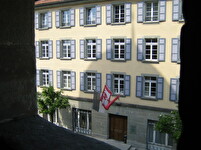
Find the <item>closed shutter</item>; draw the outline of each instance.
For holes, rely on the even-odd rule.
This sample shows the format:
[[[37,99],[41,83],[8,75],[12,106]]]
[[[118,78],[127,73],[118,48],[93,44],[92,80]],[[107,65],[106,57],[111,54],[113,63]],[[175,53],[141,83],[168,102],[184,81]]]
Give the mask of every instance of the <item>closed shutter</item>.
[[[101,24],[101,6],[96,6],[96,24],[99,24],[97,25]]]
[[[84,72],[80,72],[80,89],[81,91],[85,91],[85,73]]]
[[[142,23],[144,20],[144,2],[140,2],[138,3],[137,4],[137,21],[138,23]]]
[[[76,72],[72,71],[71,74],[71,88],[72,90],[76,90]]]
[[[108,60],[111,60],[112,58],[112,39],[107,39],[106,42],[107,46],[106,44],[106,56]]]
[[[158,77],[157,80],[157,98],[158,100],[162,100],[163,98],[163,88],[164,82],[164,78],[160,77]]]
[[[52,46],[53,42],[54,41],[50,40],[48,42],[48,50],[49,58],[52,58],[53,56],[53,44]]]
[[[138,39],[137,40],[137,59],[138,61],[142,61],[144,59],[143,54],[144,56],[144,39],[140,39],[142,38]]]
[[[141,98],[143,95],[143,77],[141,76],[136,76],[136,97],[137,97]]]
[[[125,44],[126,42],[126,60],[131,60],[131,48],[132,46],[131,45],[132,39],[126,39]]]
[[[171,61],[174,62],[178,62],[179,60],[179,54],[180,56],[179,51],[179,38],[172,38],[172,55],[171,53],[172,57],[171,55]]]
[[[166,43],[166,39],[164,38],[160,38],[159,41],[159,61],[165,61],[165,57]]]
[[[52,86],[53,86],[53,71],[51,70],[49,70],[49,85]]]
[[[40,70],[36,70],[36,85],[39,86],[41,85],[40,78]]]
[[[126,96],[130,96],[130,75],[125,75],[125,80],[124,78],[125,82],[124,95]]]
[[[159,3],[159,21],[165,21],[166,19],[166,0],[160,0]]]
[[[70,9],[70,26],[75,26],[75,9]]]
[[[60,21],[61,11],[59,10],[55,12],[56,24],[56,28],[59,28],[60,26]]]
[[[57,88],[62,88],[62,80],[61,82],[62,77],[61,76],[62,72],[61,71],[57,71]]]
[[[59,60],[61,57],[61,42],[62,41],[58,40],[56,42],[56,56]]]
[[[37,41],[35,43],[35,52],[36,58],[40,58],[40,43],[41,42]]]
[[[173,5],[172,8],[173,6],[172,11],[172,20],[174,21],[178,21],[179,20],[179,16],[180,4],[180,0],[173,0],[173,3],[172,1]]]
[[[75,40],[71,40],[71,58],[74,59],[76,58],[76,41]]]
[[[101,39],[97,39],[96,42],[96,57],[97,59],[101,59],[102,57],[102,40]]]
[[[126,23],[130,23],[131,21],[131,3],[126,3],[125,6],[125,21]]]
[[[85,9],[84,8],[80,8],[80,26],[84,26],[84,11]]]
[[[99,94],[101,91],[101,73],[96,73],[96,90]]]
[[[107,24],[111,24],[112,22],[112,5],[110,4],[108,5],[106,5],[106,22]]]
[[[39,29],[39,13],[35,13],[35,29]]]
[[[80,59],[84,59],[85,57],[85,40],[80,40]]]

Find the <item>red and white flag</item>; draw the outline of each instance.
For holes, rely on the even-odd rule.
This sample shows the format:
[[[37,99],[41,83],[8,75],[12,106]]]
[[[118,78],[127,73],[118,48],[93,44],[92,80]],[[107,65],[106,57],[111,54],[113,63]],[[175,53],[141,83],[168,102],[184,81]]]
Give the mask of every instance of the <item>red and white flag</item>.
[[[101,102],[103,107],[104,107],[107,111],[110,107],[120,96],[115,97],[112,101],[110,101],[111,95],[112,97],[112,92],[107,86],[106,84],[104,88],[101,96],[100,99]]]

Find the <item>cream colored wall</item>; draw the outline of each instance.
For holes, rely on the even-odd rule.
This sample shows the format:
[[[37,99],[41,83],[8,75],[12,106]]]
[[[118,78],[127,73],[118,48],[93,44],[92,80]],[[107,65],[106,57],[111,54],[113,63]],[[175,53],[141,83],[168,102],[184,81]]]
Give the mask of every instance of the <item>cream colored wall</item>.
[[[125,97],[121,97],[118,102],[150,106],[173,109],[176,109],[177,104],[169,101],[170,78],[174,78],[179,76],[180,65],[175,63],[171,63],[171,38],[177,38],[180,34],[180,29],[183,23],[175,22],[172,21],[172,1],[167,1],[166,6],[166,21],[155,24],[149,24],[137,23],[137,1],[127,1],[132,3],[132,22],[125,25],[106,25],[106,5],[109,2],[99,3],[97,4],[102,6],[102,24],[95,27],[84,27],[79,25],[79,8],[83,7],[83,5],[72,6],[72,8],[75,8],[75,27],[64,29],[57,29],[55,26],[55,11],[61,8],[48,9],[47,11],[52,11],[52,28],[48,30],[35,30],[35,40],[37,41],[45,39],[53,40],[53,59],[47,60],[41,60],[37,59],[37,69],[48,69],[53,70],[53,84],[56,89],[56,70],[71,70],[76,72],[76,91],[66,91],[65,95],[76,97],[89,98],[93,98],[93,94],[88,94],[80,91],[80,73],[89,70],[93,70],[102,73],[102,89],[106,82],[106,74],[113,72],[123,72],[131,76],[131,92],[130,96]],[[137,60],[136,53],[137,55],[137,38],[142,38],[146,36],[158,36],[162,38],[166,38],[166,58],[165,62],[160,62],[159,64],[147,63],[143,63]],[[157,74],[165,79],[164,86],[164,99],[159,101],[141,100],[135,96],[136,82],[136,76],[140,75],[143,74]],[[122,62],[112,62],[106,59],[106,39],[112,38],[114,37],[121,37],[132,38],[132,57],[130,61]],[[80,58],[80,39],[84,39],[87,38],[95,38],[102,39],[102,59],[97,61],[85,61]],[[76,59],[68,60],[60,60],[56,58],[56,41],[62,39],[76,39]]]

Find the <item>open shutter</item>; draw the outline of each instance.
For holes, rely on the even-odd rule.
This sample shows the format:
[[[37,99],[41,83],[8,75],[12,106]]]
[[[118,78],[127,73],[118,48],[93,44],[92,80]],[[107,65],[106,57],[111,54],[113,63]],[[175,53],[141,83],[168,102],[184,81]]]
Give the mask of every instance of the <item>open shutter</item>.
[[[112,22],[112,5],[110,4],[108,5],[106,5],[106,22],[107,24],[111,24]]]
[[[101,59],[102,57],[102,40],[101,39],[97,39],[96,42],[96,57],[97,59]]]
[[[106,44],[106,58],[109,60],[113,59],[112,58],[112,39],[107,39],[106,42],[107,46]]]
[[[75,26],[75,9],[70,9],[70,26]]]
[[[164,38],[160,38],[159,41],[159,61],[165,61],[165,55],[166,43],[166,39]]]
[[[131,45],[132,39],[127,39],[125,40],[126,46],[126,60],[131,60]]]
[[[84,26],[84,15],[85,17],[84,12],[85,9],[84,8],[80,8],[80,26]]]
[[[142,61],[144,59],[143,54],[144,56],[143,52],[144,54],[144,39],[140,38],[141,39],[137,39],[137,59],[138,61]]]
[[[76,89],[76,72],[72,71],[71,74],[71,89],[74,90]]]
[[[179,38],[172,38],[172,54],[171,61],[174,62],[178,62],[179,60],[179,54],[180,56],[179,51]]]
[[[163,98],[163,92],[164,78],[162,77],[158,77],[157,80],[157,98],[158,100],[162,100]]]
[[[125,79],[123,80],[125,80],[125,84],[124,95],[126,96],[130,96],[130,75],[125,75]]]
[[[51,70],[49,70],[49,85],[53,86],[53,71]]]
[[[60,21],[61,11],[59,10],[55,12],[56,24],[56,28],[59,28],[60,26]]]
[[[172,20],[174,21],[178,21],[179,20],[179,16],[180,4],[179,5],[180,1],[181,0],[173,0],[172,4],[173,4],[172,8],[173,6],[172,11]]]
[[[39,29],[39,13],[35,13],[35,29]]]
[[[80,59],[84,59],[85,57],[85,40],[80,40]]]
[[[48,42],[48,47],[49,49],[48,50],[49,58],[52,58],[53,56],[53,44],[52,46],[53,42],[54,41],[50,40]]]
[[[179,82],[178,78],[171,78],[170,85],[170,101],[172,101],[177,102],[178,100],[178,90]]]
[[[41,42],[37,41],[35,43],[35,52],[36,58],[40,58],[40,43]]]
[[[126,23],[130,23],[131,21],[131,3],[125,3],[125,21]]]
[[[101,6],[96,6],[96,24],[101,24]]]
[[[52,13],[50,12],[48,12],[48,28],[52,28]]]
[[[40,70],[36,70],[36,85],[39,86],[41,85],[40,78]]]
[[[101,91],[101,73],[96,73],[96,90],[99,94]]]
[[[138,23],[142,23],[144,20],[144,2],[140,2],[138,3],[137,4],[137,21]]]
[[[160,0],[159,3],[159,21],[165,21],[166,19],[166,0]]]
[[[61,57],[61,42],[62,41],[58,40],[56,42],[56,56],[59,60]]]
[[[76,42],[75,40],[71,40],[71,58],[74,59],[76,58],[76,44],[75,46]]]
[[[85,91],[85,73],[84,72],[80,72],[80,89],[81,91]]]
[[[140,99],[143,95],[143,77],[141,76],[136,76],[136,97],[140,97]]]
[[[62,75],[61,71],[57,71],[57,88],[62,88],[61,79],[61,73]]]
[[[113,91],[112,84],[112,74],[106,74],[106,84],[111,91]]]

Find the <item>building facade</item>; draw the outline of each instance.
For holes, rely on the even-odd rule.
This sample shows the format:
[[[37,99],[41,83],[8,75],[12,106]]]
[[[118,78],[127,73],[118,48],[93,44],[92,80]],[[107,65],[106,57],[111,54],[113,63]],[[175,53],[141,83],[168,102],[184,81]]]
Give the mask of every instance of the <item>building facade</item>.
[[[79,133],[99,137],[113,139],[126,142],[141,150],[149,149],[147,150],[157,149],[168,150],[175,149],[175,144],[170,135],[158,132],[154,129],[154,125],[158,119],[159,115],[177,109],[178,100],[180,65],[180,30],[184,22],[181,10],[181,0],[128,0],[124,1],[114,0],[99,0],[95,1],[89,0],[79,0],[75,1],[63,0],[48,0],[35,2],[35,47],[37,68],[36,79],[37,89],[40,93],[42,87],[52,85],[57,89],[62,89],[65,96],[68,96],[71,107],[68,109],[59,110],[55,115],[55,123]],[[94,90],[101,93],[105,84],[112,90],[113,94],[112,98],[120,94],[120,98],[104,113],[100,113],[92,109],[94,96]]]

